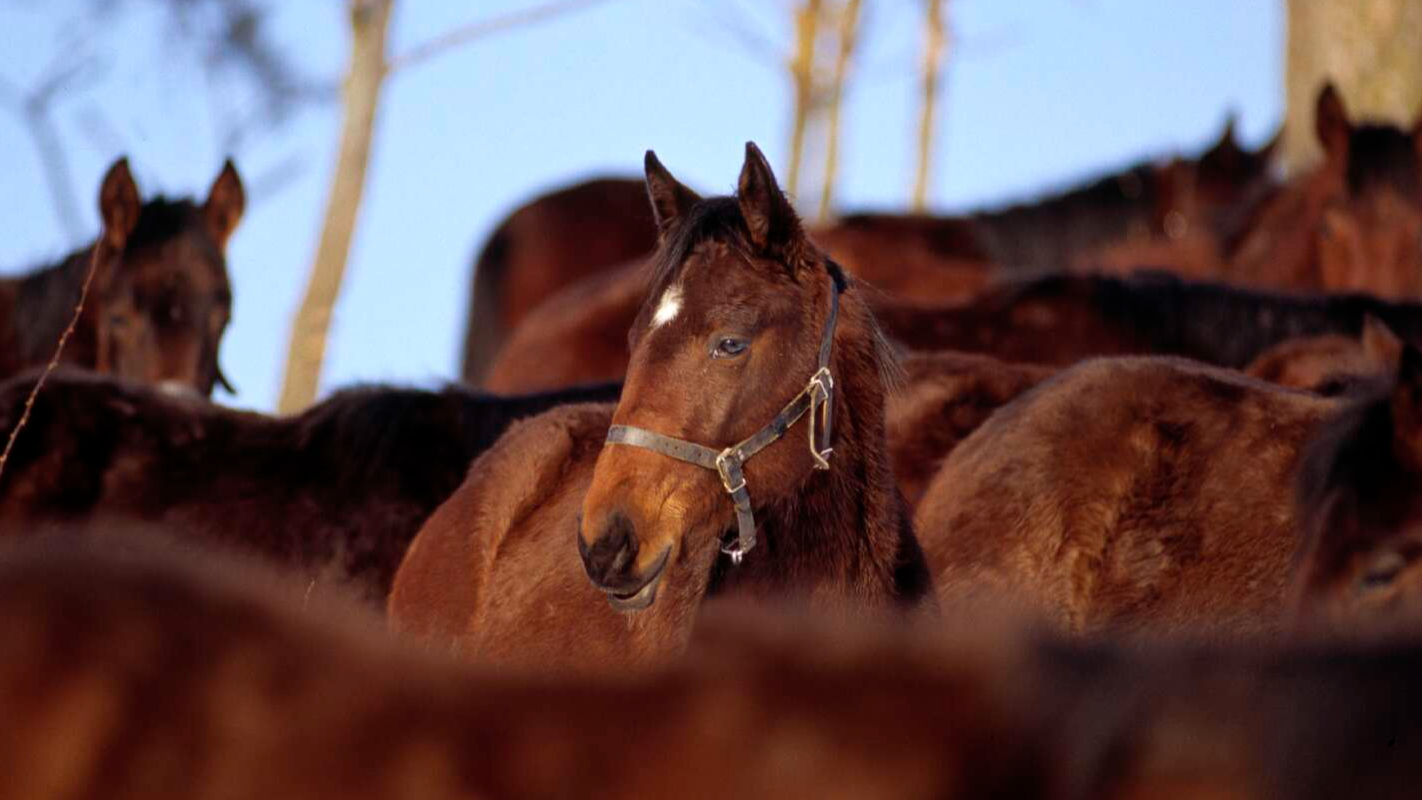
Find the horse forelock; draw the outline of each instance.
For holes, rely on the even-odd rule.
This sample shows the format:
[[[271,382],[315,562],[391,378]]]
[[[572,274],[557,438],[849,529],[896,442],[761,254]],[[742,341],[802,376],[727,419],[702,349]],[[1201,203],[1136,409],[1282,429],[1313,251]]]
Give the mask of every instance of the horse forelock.
[[[1392,126],[1382,125],[1367,125],[1356,129],[1352,136],[1348,153],[1347,181],[1350,194],[1356,197],[1383,187],[1390,188],[1407,198],[1415,205],[1422,205],[1422,164],[1413,138],[1410,134]]]

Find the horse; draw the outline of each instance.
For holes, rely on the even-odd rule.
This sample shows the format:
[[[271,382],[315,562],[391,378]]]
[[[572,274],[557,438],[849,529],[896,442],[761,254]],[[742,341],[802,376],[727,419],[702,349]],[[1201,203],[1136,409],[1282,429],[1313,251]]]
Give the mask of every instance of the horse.
[[[1339,94],[1330,83],[1319,92],[1315,117],[1316,132],[1325,154],[1323,164],[1262,202],[1241,239],[1231,249],[1225,279],[1248,285],[1332,291],[1364,291],[1389,298],[1412,298],[1422,293],[1422,115],[1408,132],[1389,125],[1353,124]]]
[[[218,363],[219,346],[232,309],[224,250],[245,209],[245,194],[233,162],[226,161],[203,204],[158,197],[142,203],[126,159],[120,158],[107,171],[98,194],[104,232],[96,242],[52,265],[18,277],[0,279],[0,379],[50,361],[62,333],[73,318],[91,263],[95,269],[92,288],[71,338],[60,356],[62,362],[121,377],[151,382],[208,395],[216,383],[233,392]]]
[[[1360,397],[1318,433],[1304,456],[1297,484],[1296,507],[1304,537],[1295,568],[1292,602],[1295,622],[1303,630],[1372,634],[1393,629],[1416,632],[1422,609],[1422,574],[1417,522],[1422,513],[1422,410],[1422,355],[1410,342],[1397,345],[1394,366],[1388,378]]]
[[[1039,613],[1068,633],[1205,631],[1222,636],[1278,633],[1283,628],[1291,562],[1300,543],[1290,496],[1301,453],[1319,427],[1340,413],[1347,400],[1273,387],[1233,372],[1178,359],[1133,357],[1090,360],[1056,375],[993,414],[949,454],[916,509],[915,524],[945,610],[1007,600]]]
[[[479,253],[474,266],[461,374],[466,383],[481,385],[493,357],[508,336],[539,303],[566,285],[645,256],[654,248],[656,233],[648,207],[643,181],[608,177],[584,181],[535,198],[514,210],[496,228]]]
[[[870,298],[876,318],[891,339],[908,351],[954,351],[986,354],[1007,362],[1068,366],[1088,357],[1115,355],[1175,355],[1235,369],[1243,368],[1269,348],[1297,337],[1330,334],[1358,337],[1366,316],[1372,315],[1409,340],[1422,341],[1422,303],[1387,301],[1361,294],[1311,295],[1257,290],[1216,283],[1184,280],[1165,272],[1139,271],[1127,276],[1062,274],[1000,282],[965,302],[930,304],[879,296]],[[502,392],[536,391],[594,381],[619,380],[627,373],[628,352],[620,337],[630,326],[646,293],[646,278],[629,268],[571,290],[533,313],[502,350],[490,374],[489,388]]]
[[[651,291],[631,332],[632,366],[616,406],[569,406],[515,426],[471,467],[469,477],[419,532],[396,575],[388,609],[392,630],[483,659],[562,669],[640,668],[683,648],[703,599],[712,596],[800,598],[815,608],[870,615],[911,612],[932,601],[925,566],[884,452],[884,396],[896,364],[854,282],[810,242],[759,149],[749,142],[736,196],[704,200],[677,181],[650,152],[646,159],[647,184],[660,239]]]
[[[228,409],[203,401],[170,395],[142,384],[60,369],[50,376],[0,478],[0,538],[20,538],[61,531],[102,535],[116,528],[163,529],[182,539],[249,554],[302,575],[315,586],[353,595],[382,609],[398,560],[426,517],[460,484],[472,460],[491,445],[512,421],[567,402],[616,399],[618,386],[505,398],[452,386],[437,392],[376,386],[345,389],[295,416],[276,417]],[[9,430],[21,413],[36,378],[27,375],[0,385],[0,430]]]
[[[1361,337],[1351,337],[1335,334],[1302,337],[1286,340],[1261,352],[1243,371],[1252,377],[1282,386],[1307,390],[1329,396],[1347,394],[1371,383],[1394,369],[1400,341],[1387,325],[1369,314],[1365,318]]]

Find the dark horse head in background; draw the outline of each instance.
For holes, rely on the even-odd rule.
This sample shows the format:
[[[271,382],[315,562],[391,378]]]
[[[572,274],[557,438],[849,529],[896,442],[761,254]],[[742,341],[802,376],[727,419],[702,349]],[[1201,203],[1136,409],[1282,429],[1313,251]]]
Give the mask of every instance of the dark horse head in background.
[[[77,304],[91,262],[96,265],[94,280],[79,322],[61,357],[64,362],[111,375],[209,394],[216,382],[233,391],[220,370],[217,351],[231,312],[231,291],[226,269],[225,246],[244,212],[245,196],[239,175],[230,161],[225,164],[202,204],[159,197],[143,203],[125,158],[117,160],[106,173],[98,197],[104,232],[94,244],[55,265],[0,282],[0,379],[48,361]]]

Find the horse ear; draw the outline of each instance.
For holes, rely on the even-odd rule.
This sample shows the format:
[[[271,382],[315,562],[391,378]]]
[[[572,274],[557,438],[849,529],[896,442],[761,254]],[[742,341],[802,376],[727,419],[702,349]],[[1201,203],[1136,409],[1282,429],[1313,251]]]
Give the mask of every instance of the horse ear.
[[[1317,137],[1325,152],[1330,160],[1340,160],[1345,157],[1352,128],[1345,106],[1339,93],[1332,82],[1328,82],[1320,92],[1316,106],[1315,122]]]
[[[119,252],[126,246],[127,240],[137,224],[142,205],[138,190],[130,171],[126,157],[120,157],[108,170],[101,184],[99,205],[104,228],[102,236],[104,243]]]
[[[796,246],[804,240],[799,219],[790,202],[778,185],[767,159],[753,142],[747,142],[745,160],[739,179],[737,197],[752,245],[758,250],[783,257],[792,256]]]
[[[224,246],[240,221],[245,209],[245,194],[240,177],[232,161],[228,159],[212,185],[202,209],[204,217],[210,229],[220,246]]]
[[[668,230],[696,203],[701,199],[696,193],[679,182],[671,174],[661,163],[652,150],[647,150],[645,158],[646,187],[659,237],[665,236]]]
[[[1399,364],[1404,347],[1404,343],[1390,328],[1386,323],[1371,314],[1365,314],[1361,339],[1361,343],[1364,355],[1370,360],[1389,369],[1396,369]]]
[[[1410,343],[1403,343],[1390,403],[1393,426],[1393,455],[1401,466],[1412,472],[1422,472],[1422,353]]]
[[[1216,142],[1208,151],[1206,157],[1213,155],[1219,156],[1227,153],[1238,152],[1239,148],[1236,136],[1237,115],[1234,110],[1229,110],[1224,128]]]

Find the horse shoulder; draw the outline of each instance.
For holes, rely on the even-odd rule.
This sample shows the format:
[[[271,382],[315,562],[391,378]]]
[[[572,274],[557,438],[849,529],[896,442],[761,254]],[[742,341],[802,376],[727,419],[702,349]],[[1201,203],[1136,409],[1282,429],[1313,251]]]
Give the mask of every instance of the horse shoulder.
[[[422,637],[458,639],[474,632],[489,599],[480,591],[487,587],[501,550],[511,538],[523,533],[526,520],[561,489],[581,445],[590,440],[590,431],[606,432],[614,408],[608,404],[576,404],[556,408],[513,424],[490,449],[473,462],[464,482],[435,512],[415,536],[395,576],[388,607],[392,629]]]

